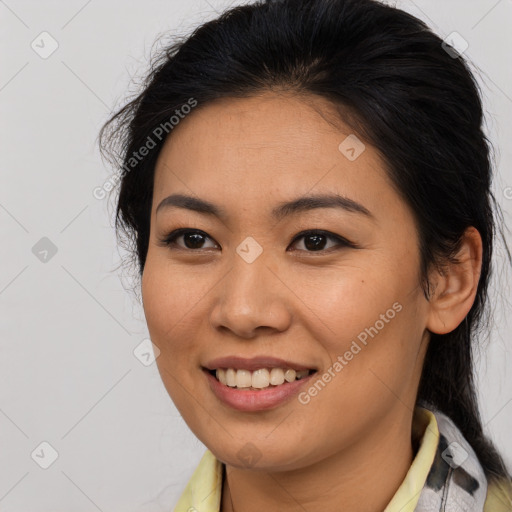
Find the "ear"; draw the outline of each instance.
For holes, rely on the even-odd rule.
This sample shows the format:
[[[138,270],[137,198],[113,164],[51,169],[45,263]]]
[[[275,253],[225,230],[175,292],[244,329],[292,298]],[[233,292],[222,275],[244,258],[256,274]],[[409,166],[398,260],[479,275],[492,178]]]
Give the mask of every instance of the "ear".
[[[482,257],[482,242],[481,237],[477,229],[469,226],[464,233],[460,249],[456,256],[459,263],[448,262],[441,272],[434,270],[430,277],[434,287],[434,292],[429,301],[429,311],[426,328],[435,334],[445,334],[454,330],[464,319],[473,305],[476,294],[481,271]]]

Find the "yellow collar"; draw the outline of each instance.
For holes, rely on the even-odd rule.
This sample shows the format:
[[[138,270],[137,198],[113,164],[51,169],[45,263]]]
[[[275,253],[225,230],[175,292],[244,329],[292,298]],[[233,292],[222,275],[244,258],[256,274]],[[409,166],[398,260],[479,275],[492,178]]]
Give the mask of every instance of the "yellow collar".
[[[422,489],[425,484],[429,471],[432,465],[439,441],[439,432],[437,422],[433,413],[426,409],[417,407],[413,417],[413,437],[419,440],[419,449],[403,482],[386,508],[384,512],[414,512]],[[173,512],[219,512],[222,492],[222,486],[223,464],[215,457],[211,451],[207,449],[183,492]]]

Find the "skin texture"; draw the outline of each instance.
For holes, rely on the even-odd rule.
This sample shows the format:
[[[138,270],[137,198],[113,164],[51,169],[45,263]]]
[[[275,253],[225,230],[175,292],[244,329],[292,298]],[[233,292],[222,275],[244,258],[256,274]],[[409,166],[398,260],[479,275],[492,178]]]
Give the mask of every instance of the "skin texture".
[[[448,333],[462,321],[474,301],[481,262],[481,241],[477,231],[469,228],[461,248],[459,265],[447,266],[443,273],[431,272],[435,295],[427,302],[420,285],[418,238],[412,212],[391,185],[377,151],[369,143],[357,159],[351,162],[337,147],[353,131],[341,122],[336,126],[326,120],[334,111],[325,99],[267,92],[250,98],[226,99],[197,108],[175,128],[162,149],[155,171],[150,241],[142,282],[143,304],[151,339],[161,352],[156,361],[166,389],[191,430],[227,466],[221,510],[243,512],[269,510],[382,511],[403,481],[414,455],[411,440],[412,415],[429,332]],[[257,412],[241,412],[224,405],[212,392],[200,367],[214,358],[233,355],[250,358],[263,354],[290,360],[318,369],[321,376],[366,328],[372,327],[395,302],[403,307],[322,390],[305,405],[295,398],[276,408]],[[308,210],[277,221],[269,216],[272,208],[282,201],[324,192],[341,194],[364,205],[373,216],[331,208]],[[174,206],[154,213],[162,199],[177,192],[208,200],[227,211],[224,220]],[[297,234],[304,229],[323,229],[357,244],[357,248],[337,245],[337,241],[326,237],[324,250],[311,250]],[[159,242],[173,230],[184,227],[204,231],[203,249],[187,248],[181,235],[170,248]],[[248,235],[264,249],[261,255],[249,264],[235,250]],[[260,458],[250,467],[237,455],[249,442],[256,447]]]

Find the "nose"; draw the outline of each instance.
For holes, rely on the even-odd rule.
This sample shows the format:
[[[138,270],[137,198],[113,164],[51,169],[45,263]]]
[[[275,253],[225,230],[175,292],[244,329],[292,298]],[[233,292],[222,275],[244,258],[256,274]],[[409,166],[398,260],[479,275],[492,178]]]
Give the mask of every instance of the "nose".
[[[277,272],[269,267],[261,256],[249,264],[236,254],[232,268],[221,282],[216,290],[215,302],[210,314],[210,323],[215,329],[228,330],[238,337],[248,339],[254,339],[260,331],[285,331],[289,326],[292,318],[290,297],[292,293],[280,278]]]

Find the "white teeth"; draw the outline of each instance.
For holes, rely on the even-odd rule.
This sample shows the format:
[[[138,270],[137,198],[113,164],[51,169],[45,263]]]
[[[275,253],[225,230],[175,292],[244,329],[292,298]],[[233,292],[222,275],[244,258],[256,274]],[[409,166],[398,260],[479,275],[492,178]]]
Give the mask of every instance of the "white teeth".
[[[301,370],[296,372],[296,378],[299,379],[300,379],[308,375],[309,374],[309,370]]]
[[[287,382],[291,382],[295,380],[296,376],[296,371],[292,369],[288,369],[284,374],[284,377]]]
[[[217,369],[216,372],[216,376],[219,381],[223,384],[227,385],[226,375],[226,371],[223,369]]]
[[[236,370],[232,368],[224,369],[221,368],[216,370],[216,377],[221,383],[231,387],[236,387],[240,389],[249,389],[247,388],[261,389],[269,387],[270,385],[275,386],[301,379],[309,375],[309,370],[302,370],[298,371],[291,369],[274,368],[270,369],[263,368],[252,372],[248,370],[242,369]]]
[[[226,382],[227,386],[234,387],[236,387],[236,371],[231,368],[226,370]]]
[[[284,383],[284,372],[282,369],[278,368],[273,368],[270,373],[270,384],[275,385],[279,385]]]
[[[236,375],[236,384],[238,388],[246,388],[251,387],[252,383],[252,379],[251,372],[247,370],[237,370]]]
[[[260,389],[268,387],[270,383],[269,378],[269,371],[266,369],[260,369],[252,372],[252,387]]]

